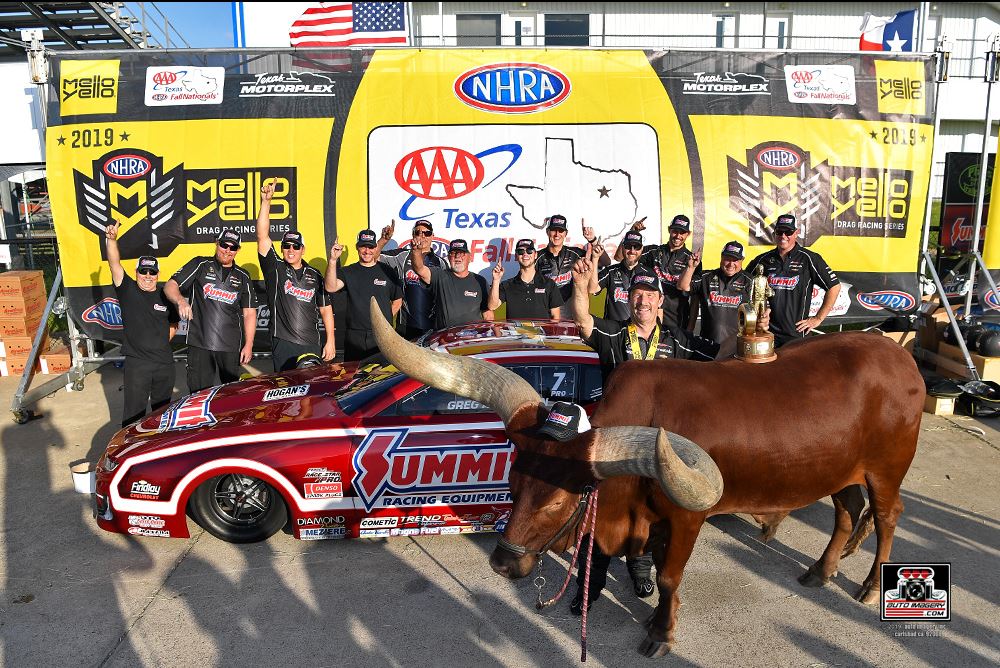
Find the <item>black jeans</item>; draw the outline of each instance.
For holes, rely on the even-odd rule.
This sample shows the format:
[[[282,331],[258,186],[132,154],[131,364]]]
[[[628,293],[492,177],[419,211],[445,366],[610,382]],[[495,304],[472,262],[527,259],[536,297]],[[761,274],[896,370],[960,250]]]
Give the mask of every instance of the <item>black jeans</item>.
[[[272,359],[275,371],[287,371],[295,368],[298,357],[304,354],[311,353],[321,357],[323,351],[318,344],[301,344],[273,337],[272,340]]]
[[[218,384],[216,380],[216,372],[220,383],[224,384],[238,380],[241,372],[241,366],[239,360],[240,352],[228,352],[212,351],[197,347],[189,346],[187,362],[187,381],[189,392],[192,393]]]
[[[344,362],[359,361],[379,352],[378,344],[374,337],[374,333],[370,330],[352,329],[346,329],[344,348]]]
[[[169,364],[151,361],[136,357],[129,356],[125,358],[124,371],[124,403],[122,425],[124,427],[146,416],[147,405],[151,403],[151,411],[155,412],[170,402],[176,375],[176,370],[173,361]]]
[[[593,548],[589,591],[591,598],[595,597],[606,585],[608,571],[612,558],[604,553],[595,542]],[[647,553],[634,557],[626,557],[626,564],[632,579],[641,578],[651,578],[653,562],[651,554]],[[581,543],[580,554],[577,560],[578,573],[577,578],[578,588],[583,589],[586,570],[586,555],[591,535],[587,535]]]

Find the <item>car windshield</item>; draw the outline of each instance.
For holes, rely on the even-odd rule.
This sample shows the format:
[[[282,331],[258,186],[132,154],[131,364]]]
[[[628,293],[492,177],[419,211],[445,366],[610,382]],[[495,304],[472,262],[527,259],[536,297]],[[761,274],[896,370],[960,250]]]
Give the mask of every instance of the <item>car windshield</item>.
[[[360,368],[352,380],[335,394],[335,398],[341,410],[348,414],[352,414],[378,396],[389,390],[408,377],[391,365],[370,364]]]

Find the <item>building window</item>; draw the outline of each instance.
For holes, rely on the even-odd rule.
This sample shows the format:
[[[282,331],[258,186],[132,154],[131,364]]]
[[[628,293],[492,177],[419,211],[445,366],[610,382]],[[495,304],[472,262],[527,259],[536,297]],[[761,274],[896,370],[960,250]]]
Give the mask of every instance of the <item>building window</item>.
[[[499,14],[464,14],[456,16],[456,24],[457,46],[500,46],[500,28],[501,18]]]
[[[589,46],[590,40],[590,14],[546,14],[544,18],[545,46]]]
[[[738,46],[737,34],[738,22],[737,15],[732,13],[715,15],[716,23],[715,44],[716,48],[734,48]]]
[[[787,49],[791,48],[791,16],[787,14],[773,14],[768,13],[766,20],[766,28],[765,48],[774,49]]]

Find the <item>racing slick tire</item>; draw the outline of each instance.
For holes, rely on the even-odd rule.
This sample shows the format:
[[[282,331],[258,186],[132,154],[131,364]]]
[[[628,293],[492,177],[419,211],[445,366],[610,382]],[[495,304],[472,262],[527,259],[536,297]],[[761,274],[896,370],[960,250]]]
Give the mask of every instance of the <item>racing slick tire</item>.
[[[284,527],[288,520],[286,504],[277,490],[263,480],[240,473],[232,473],[211,478],[200,485],[191,496],[189,507],[192,518],[207,531],[219,539],[233,543],[248,543],[266,540]]]

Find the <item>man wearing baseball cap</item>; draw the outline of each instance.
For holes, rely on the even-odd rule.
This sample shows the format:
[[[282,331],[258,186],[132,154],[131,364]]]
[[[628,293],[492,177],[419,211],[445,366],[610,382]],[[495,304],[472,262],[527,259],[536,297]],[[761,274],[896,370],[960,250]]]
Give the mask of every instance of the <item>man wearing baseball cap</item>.
[[[598,294],[602,288],[606,291],[604,318],[610,320],[628,320],[631,314],[629,303],[629,292],[632,277],[639,266],[639,260],[643,251],[643,236],[638,232],[629,231],[624,236],[620,245],[623,258],[621,262],[600,267],[593,274],[596,284],[591,286],[591,294]]]
[[[546,232],[549,240],[547,246],[537,254],[535,265],[537,271],[553,280],[560,291],[564,304],[560,309],[560,316],[564,318],[572,318],[572,267],[587,251],[582,249],[565,245],[568,229],[566,217],[560,214],[554,214],[546,220]],[[592,228],[584,225],[582,229],[584,240],[591,246],[601,251],[598,262],[602,266],[612,263],[601,246],[596,245],[597,239]]]
[[[769,284],[775,293],[770,302],[771,307],[770,330],[775,336],[776,347],[805,336],[822,323],[834,306],[841,289],[840,281],[821,255],[798,245],[799,232],[795,216],[791,214],[778,215],[774,228],[775,248],[757,257],[748,264],[746,273],[752,277],[758,265],[763,265]],[[813,285],[817,285],[825,290],[823,301],[815,316],[809,316]]]
[[[744,246],[736,240],[725,243],[722,250],[719,268],[704,272],[697,280],[693,277],[700,260],[700,252],[692,253],[687,269],[678,281],[678,288],[686,292],[690,291],[692,306],[688,329],[693,331],[699,311],[702,319],[700,335],[716,342],[720,346],[717,359],[727,359],[736,353],[739,322],[738,310],[741,304],[749,302],[751,279],[742,269]],[[767,310],[762,324],[766,329],[768,314]]]
[[[718,347],[715,343],[668,323],[660,324],[656,317],[664,299],[659,278],[647,269],[640,267],[635,270],[631,278],[628,295],[630,311],[628,320],[612,320],[596,317],[589,313],[589,299],[594,269],[592,258],[583,258],[573,268],[575,320],[583,340],[597,352],[605,386],[610,375],[619,364],[629,360],[648,360],[670,358],[710,361],[714,360]],[[648,554],[627,560],[636,594],[641,597],[651,596],[655,589],[651,577],[652,559]],[[601,553],[595,543],[594,547],[590,589],[590,603],[597,599],[605,583],[610,557]],[[581,569],[578,573],[578,591],[570,606],[573,614],[579,614],[583,604],[583,575]]]
[[[503,303],[507,304],[506,317],[510,319],[555,319],[560,317],[559,312],[563,302],[562,295],[553,281],[536,270],[536,250],[532,239],[521,239],[515,245],[515,259],[519,266],[518,275],[502,282],[504,270],[501,260],[493,267],[493,280],[490,287],[489,308],[494,311]]]
[[[344,249],[336,240],[330,252],[325,281],[326,289],[331,292],[345,290],[347,295],[346,330],[344,342],[344,361],[360,361],[378,352],[378,346],[372,330],[370,308],[370,301],[373,296],[387,321],[391,323],[402,306],[402,287],[395,272],[385,264],[377,261],[376,233],[368,228],[358,233],[356,244],[359,260],[338,271],[337,265]]]
[[[159,267],[156,257],[144,256],[137,260],[135,280],[126,274],[121,263],[117,239],[119,223],[105,226],[106,254],[121,311],[122,323],[122,353],[125,358],[123,396],[124,400],[122,428],[145,416],[148,404],[153,412],[169,404],[172,395],[176,372],[170,341],[175,334],[179,318],[176,308],[167,299],[158,285]]]
[[[386,251],[382,249],[393,238],[395,221],[384,228],[377,243],[378,261],[386,264],[397,273],[397,277],[403,288],[403,302],[399,317],[399,331],[405,338],[413,340],[432,330],[434,326],[434,296],[429,285],[424,283],[413,269],[412,253],[421,238],[433,239],[433,227],[429,221],[422,219],[415,222],[412,229],[412,237],[409,245]],[[448,266],[447,261],[428,249],[423,256],[423,264],[434,270]]]
[[[493,321],[493,313],[488,304],[489,289],[484,278],[469,271],[471,256],[467,242],[463,238],[450,241],[448,259],[451,267],[434,269],[424,264],[424,257],[430,246],[430,237],[421,237],[416,243],[415,252],[411,254],[413,269],[424,283],[430,286],[434,296],[435,312],[434,328],[439,329],[484,320]]]
[[[188,333],[187,380],[189,392],[194,392],[214,385],[218,382],[228,383],[239,379],[241,366],[251,360],[257,321],[256,297],[250,275],[234,263],[241,244],[240,235],[230,229],[222,229],[217,238],[214,258],[201,256],[193,258],[178,270],[164,286],[164,295],[177,306],[180,317],[188,321]]]
[[[281,238],[281,258],[276,254],[271,239],[270,208],[276,182],[273,178],[261,188],[260,209],[256,224],[258,259],[264,279],[267,302],[270,312],[269,330],[274,371],[285,371],[295,368],[298,357],[311,352],[326,361],[333,360],[336,354],[333,311],[323,287],[323,275],[303,260],[305,246],[302,234],[296,231],[285,231]],[[319,320],[323,322],[325,342],[321,347]]]

